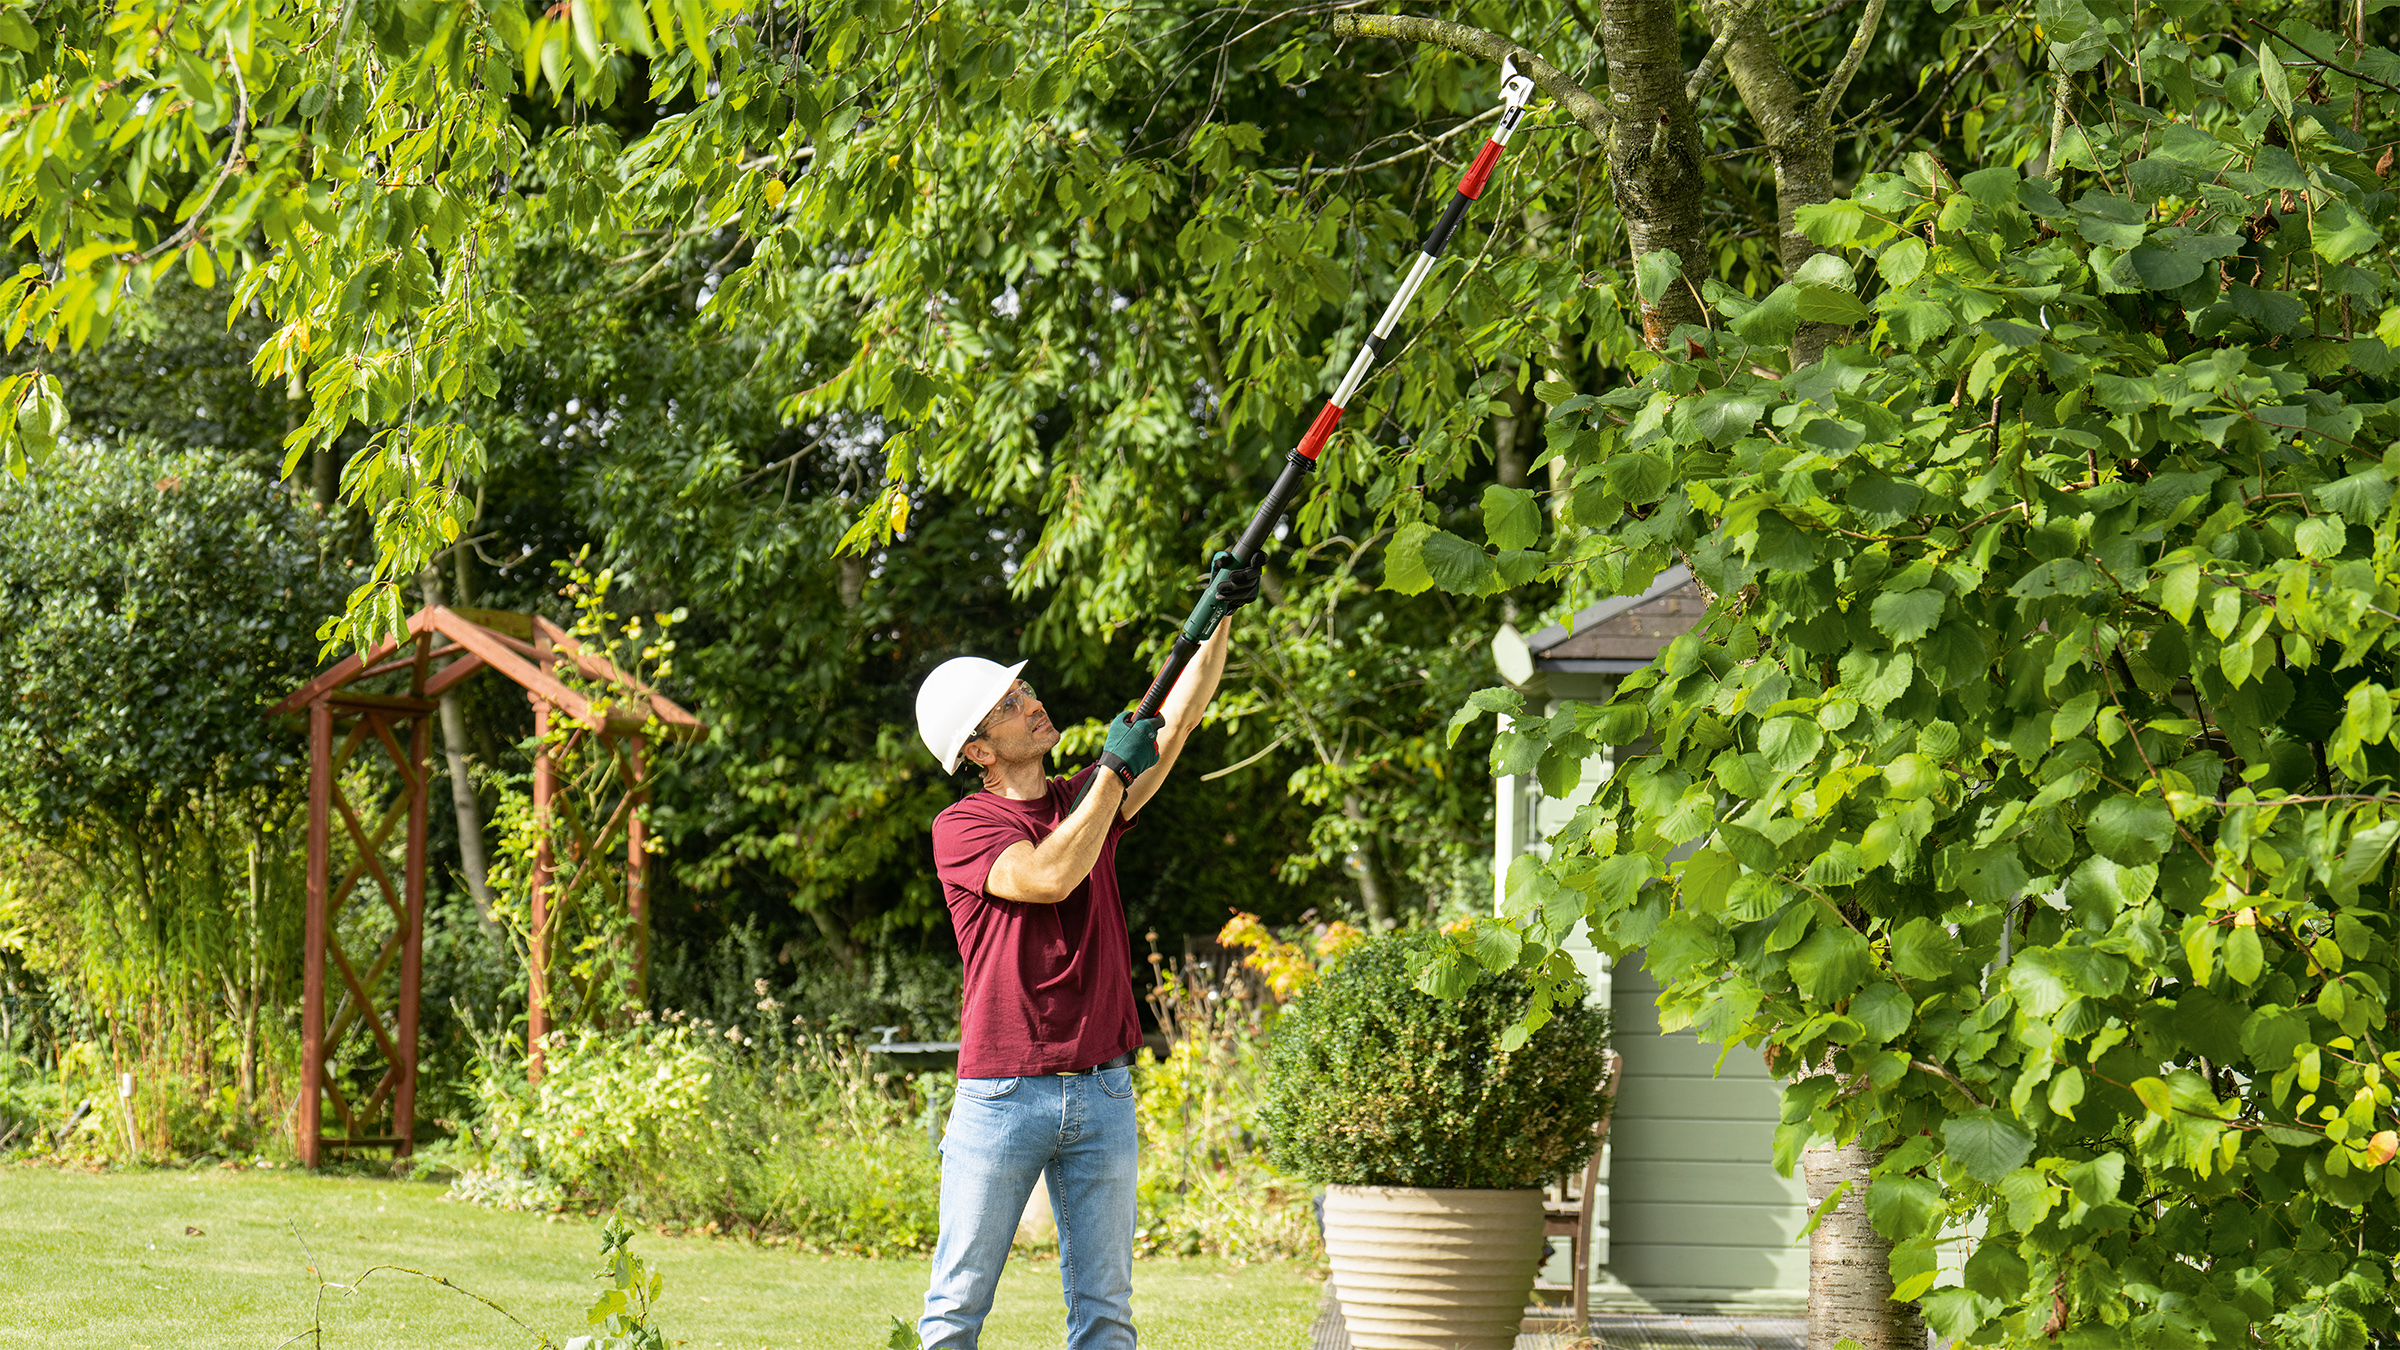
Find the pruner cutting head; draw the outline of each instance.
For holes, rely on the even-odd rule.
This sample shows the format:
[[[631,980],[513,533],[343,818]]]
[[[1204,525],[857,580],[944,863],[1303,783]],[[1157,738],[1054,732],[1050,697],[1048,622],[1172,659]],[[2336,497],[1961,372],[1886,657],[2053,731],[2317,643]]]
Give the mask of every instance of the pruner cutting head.
[[[1505,105],[1511,110],[1522,110],[1536,91],[1532,78],[1521,72],[1512,55],[1504,58],[1502,71],[1503,81],[1502,97]]]

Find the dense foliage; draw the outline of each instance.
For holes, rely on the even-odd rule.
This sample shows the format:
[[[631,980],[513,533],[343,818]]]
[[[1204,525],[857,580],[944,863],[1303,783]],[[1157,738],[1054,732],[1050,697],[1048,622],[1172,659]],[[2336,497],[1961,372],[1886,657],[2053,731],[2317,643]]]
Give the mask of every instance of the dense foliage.
[[[1525,1016],[1532,994],[1529,980],[1511,973],[1485,979],[1460,995],[1440,998],[1419,988],[1411,967],[1448,942],[1436,929],[1418,928],[1361,941],[1291,999],[1274,1022],[1267,1062],[1268,1097],[1257,1113],[1276,1167],[1319,1183],[1416,1187],[1507,1188],[1537,1186],[1579,1165],[1590,1155],[1606,1069],[1606,1013],[1573,998],[1523,1045],[1504,1050],[1501,1035]]]
[[[0,967],[7,974],[6,1057],[39,1049],[61,1093],[87,1091],[130,1070],[139,1085],[125,1150],[166,1152],[169,1142],[249,1149],[276,1114],[261,1106],[263,1040],[271,1078],[282,1004],[296,989],[298,973],[279,957],[298,943],[300,867],[289,845],[298,736],[263,715],[265,706],[314,668],[316,616],[347,589],[342,573],[318,552],[315,515],[215,451],[164,452],[118,444],[79,444],[60,451],[33,485],[0,499],[0,687],[0,850]]]
[[[2400,56],[2290,19],[2245,52],[2195,5],[2137,33],[2119,11],[2065,7],[2045,21],[2061,104],[2081,130],[2058,140],[2047,178],[2005,162],[1954,169],[1922,156],[1799,218],[1826,253],[1761,301],[1706,283],[1718,326],[1684,333],[1695,355],[1597,400],[1557,391],[1553,414],[1589,427],[1565,511],[1630,586],[1683,556],[1716,597],[1709,620],[1603,706],[1570,708],[1503,738],[1494,757],[1564,789],[1595,745],[1627,756],[1545,866],[1528,859],[1511,878],[1511,910],[1535,962],[1584,916],[1612,950],[1645,949],[1670,1023],[1761,1043],[1789,1085],[1777,1153],[1787,1164],[1812,1137],[1860,1138],[1884,1152],[1865,1206],[1894,1247],[1895,1298],[1918,1299],[1939,1334],[2013,1343],[2356,1345],[2395,1329],[2390,1264],[2400,1245],[2392,1041],[2394,779],[2395,474],[2392,206],[2369,142],[2395,125],[2380,77]],[[1853,326],[1820,363],[1786,369],[1794,321]],[[1935,1243],[1967,1221],[1983,1227],[1961,1282],[1941,1284]],[[2146,66],[2100,66],[2111,39],[2137,44]]]
[[[48,5],[0,23],[0,203],[39,253],[0,298],[35,339],[77,342],[149,302],[172,266],[203,288],[229,277],[263,377],[311,395],[290,448],[330,468],[378,560],[344,633],[390,624],[421,560],[462,532],[491,535],[481,580],[509,604],[549,603],[529,576],[584,543],[693,620],[685,653],[722,737],[661,800],[699,950],[870,963],[858,946],[939,918],[911,871],[916,825],[943,793],[910,759],[904,690],[950,651],[1040,655],[1100,715],[1139,683],[1134,658],[1366,328],[1488,106],[1484,60],[1524,42],[1556,67],[1511,156],[1276,549],[1264,654],[1235,668],[1221,764],[1253,754],[1310,808],[1254,854],[1129,885],[1148,905],[1284,862],[1295,877],[1338,858],[1376,918],[1473,895],[1479,782],[1439,752],[1431,723],[1472,685],[1489,627],[1629,590],[1683,560],[1714,596],[1709,624],[1608,704],[1542,716],[1495,690],[1452,727],[1472,764],[1495,708],[1520,714],[1492,761],[1563,795],[1593,751],[1616,746],[1622,767],[1551,854],[1511,874],[1508,922],[1472,928],[1436,988],[1482,966],[1532,977],[1506,1055],[1574,1004],[1559,944],[1574,921],[1659,971],[1670,1019],[1765,1044],[1791,1081],[1781,1153],[1853,1136],[1884,1152],[1865,1202],[1937,1329],[1983,1342],[2354,1344],[2392,1329],[2391,895],[2392,385],[2390,18],[2365,6],[2266,13],[2198,0],[1993,6],[1467,5],[1455,20],[1210,8],[816,6],[220,3],[202,13],[137,1]],[[51,444],[64,403],[38,361],[0,387],[19,468]],[[1252,842],[1242,777],[1183,838]],[[1933,1238],[1982,1222],[1963,1280],[1941,1284]]]
[[[196,795],[274,786],[296,761],[297,738],[261,715],[264,706],[313,670],[323,605],[344,591],[342,575],[322,563],[310,514],[269,484],[210,453],[152,453],[139,446],[87,444],[63,451],[33,485],[0,498],[0,589],[10,618],[0,630],[0,681],[11,694],[0,714],[0,810],[24,829],[55,839],[92,831],[165,829]]]
[[[478,1065],[479,1120],[438,1158],[462,1170],[451,1192],[462,1199],[522,1208],[620,1209],[645,1221],[792,1239],[812,1249],[883,1254],[929,1248],[937,1226],[939,1164],[920,1119],[924,1104],[908,1091],[884,1092],[862,1053],[791,1032],[774,1000],[763,998],[749,1017],[726,1025],[678,1016],[612,1033],[590,1030],[554,1035],[542,1084],[528,1088],[520,1059],[494,1045]]]

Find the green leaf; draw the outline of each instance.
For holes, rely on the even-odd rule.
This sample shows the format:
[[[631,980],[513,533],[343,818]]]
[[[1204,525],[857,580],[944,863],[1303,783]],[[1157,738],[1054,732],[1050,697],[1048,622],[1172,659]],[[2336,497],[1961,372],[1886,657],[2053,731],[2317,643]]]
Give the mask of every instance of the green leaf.
[[[1890,949],[1892,969],[1905,979],[1940,980],[1949,975],[1963,949],[1957,938],[1932,919],[1920,917],[1906,922],[1892,935]]]
[[[1754,393],[1720,389],[1703,396],[1693,420],[1694,427],[1713,444],[1726,445],[1746,434],[1765,411],[1765,399]]]
[[[2274,40],[2262,38],[2256,44],[2261,81],[2261,91],[2272,106],[2288,123],[2293,114],[2294,103],[2288,75],[2277,54]]]
[[[2311,222],[2312,244],[2315,251],[2328,261],[2340,263],[2381,244],[2381,234],[2357,214],[2347,202],[2336,198],[2317,208]]]
[[[2233,234],[2231,235],[2151,236],[2125,254],[2125,262],[2142,288],[2153,291],[2174,290],[2198,280],[2214,261],[2238,252],[2243,240]]]
[[[2031,1017],[2050,1018],[2078,995],[2067,978],[2043,949],[2020,953],[2007,969],[2007,985],[2018,1004]]]
[[[1645,303],[1656,305],[1671,285],[1678,284],[1682,275],[1683,261],[1673,250],[1658,250],[1644,254],[1636,261],[1635,272],[1639,295]]]
[[[1927,259],[1927,247],[1923,241],[1913,236],[1906,236],[1885,246],[1877,262],[1877,272],[1886,285],[1895,287],[1904,286],[1915,280],[1923,270]]]
[[[1796,315],[1801,322],[1852,325],[1867,321],[1872,317],[1872,312],[1851,293],[1826,287],[1812,285],[1801,287],[1797,298]]]
[[[1432,586],[1433,579],[1423,559],[1423,543],[1435,532],[1433,526],[1423,520],[1400,525],[1385,550],[1383,588],[1409,597],[1420,594]]]
[[[1939,796],[1946,785],[1946,778],[1940,763],[1923,753],[1909,752],[1897,756],[1883,766],[1887,797],[1899,800],[1917,800]]]
[[[1914,1022],[1914,1006],[1906,993],[1897,986],[1889,983],[1876,983],[1861,992],[1847,1009],[1848,1015],[1860,1023],[1869,1039],[1877,1043],[1887,1043],[1903,1035]]]
[[[2017,598],[2034,599],[2056,596],[2076,596],[2089,593],[2098,587],[2100,578],[2097,572],[2080,558],[2057,558],[2039,564],[2032,568],[2011,587],[2009,593]]]
[[[2094,849],[2121,864],[2136,865],[2155,863],[2173,843],[2175,829],[2173,817],[2165,803],[2154,797],[2119,796],[2102,802],[2092,810],[2086,826],[2087,835]]]
[[[2082,1070],[2070,1063],[2059,1069],[2048,1082],[2046,1094],[2047,1103],[2052,1112],[2069,1120],[2074,1120],[2074,1108],[2083,1101],[2085,1089]]]
[[[1472,955],[1488,972],[1503,973],[1514,968],[1523,945],[1522,936],[1514,927],[1504,922],[1487,918],[1478,922],[1473,932]]]
[[[1478,690],[1471,694],[1464,705],[1453,714],[1447,726],[1446,745],[1455,746],[1466,725],[1484,716],[1493,713],[1515,714],[1522,711],[1524,704],[1523,694],[1513,688],[1493,687]]]
[[[2099,706],[2100,692],[2096,689],[2068,699],[2061,704],[2052,716],[2050,730],[2050,744],[2055,745],[2078,737],[2091,725]]]
[[[2336,557],[2342,552],[2347,540],[2347,526],[2338,514],[2324,514],[2310,517],[2295,527],[2294,543],[2304,558],[2323,559]]]
[[[1781,773],[1790,773],[1813,760],[1822,744],[1823,732],[1814,720],[1798,717],[1780,717],[1769,720],[1760,727],[1759,750],[1772,768]]]
[[[2400,818],[2381,822],[2356,831],[2351,835],[2343,854],[2334,885],[2338,893],[2353,894],[2368,880],[2382,871],[2400,836]]]
[[[1610,491],[1630,505],[1647,505],[1664,496],[1674,483],[1674,468],[1666,455],[1648,451],[1616,454],[1605,463],[1604,477]]]
[[[1996,1184],[2023,1165],[2033,1150],[2034,1137],[2012,1120],[2000,1117],[1987,1108],[1948,1119],[1941,1127],[1946,1155],[1969,1175],[1988,1184]]]
[[[1880,595],[1872,603],[1870,609],[1873,625],[1896,643],[1905,644],[1921,638],[1940,621],[1947,597],[1939,590],[1928,588]]]
[[[1471,596],[1491,594],[1497,589],[1498,573],[1494,559],[1482,549],[1448,531],[1434,529],[1425,535],[1420,547],[1424,568],[1435,586],[1448,593]]]
[[[1531,490],[1494,485],[1486,487],[1482,495],[1483,520],[1487,538],[1494,549],[1506,551],[1531,548],[1539,537],[1543,522],[1538,500]]]
[[[1788,282],[1777,287],[1747,311],[1729,320],[1728,327],[1739,337],[1748,342],[1764,346],[1781,346],[1792,341],[1797,320],[1798,285]]]
[[[2167,1084],[2157,1077],[2146,1077],[2137,1078],[2131,1085],[2136,1096],[2151,1114],[2164,1118],[2172,1115],[2172,1096]]]
[[[2372,522],[2380,519],[2394,492],[2393,483],[2383,468],[2377,467],[2354,473],[2316,487],[2313,491],[2317,504],[2350,520]],[[2188,622],[2188,615],[2179,621]]]
[[[2061,1175],[2072,1194],[2087,1207],[2099,1207],[2119,1200],[2127,1160],[2121,1153],[2110,1152],[2067,1168]]]
[[[2236,980],[2245,985],[2255,984],[2263,971],[2263,948],[2255,925],[2237,924],[2226,938],[2224,945],[2224,961],[2227,972]]]
[[[1820,1006],[1829,1006],[1848,996],[1865,981],[1873,965],[1866,938],[1845,925],[1831,924],[1817,928],[1790,954],[1788,965],[1792,978],[1809,1001]]]
[[[1942,1192],[1938,1183],[1926,1177],[1878,1175],[1871,1180],[1866,1198],[1865,1207],[1871,1226],[1888,1240],[1898,1241],[1930,1230],[1942,1212]]]
[[[1703,913],[1715,913],[1723,910],[1730,887],[1743,874],[1740,865],[1729,856],[1713,849],[1704,849],[1694,855],[1681,866],[1681,893],[1686,906]]]

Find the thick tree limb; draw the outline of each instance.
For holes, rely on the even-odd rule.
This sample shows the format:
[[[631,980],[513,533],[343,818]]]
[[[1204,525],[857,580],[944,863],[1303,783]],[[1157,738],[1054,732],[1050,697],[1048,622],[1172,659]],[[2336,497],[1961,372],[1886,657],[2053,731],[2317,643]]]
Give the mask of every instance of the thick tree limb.
[[[1329,30],[1338,36],[1382,38],[1439,46],[1494,62],[1513,58],[1521,70],[1533,80],[1537,89],[1557,102],[1584,129],[1605,142],[1612,119],[1609,108],[1599,98],[1558,68],[1504,36],[1460,23],[1420,17],[1370,14],[1341,14],[1332,19]]]
[[[1605,99],[1508,38],[1459,23],[1411,16],[1344,14],[1332,18],[1329,30],[1341,36],[1375,37],[1440,46],[1491,61],[1513,58],[1525,73],[1607,149],[1613,196],[1626,223],[1633,258],[1671,250],[1687,268],[1704,265],[1699,136],[1684,85],[1674,0],[1600,0],[1599,30],[1610,76]],[[1677,326],[1706,322],[1694,285],[1680,280],[1660,295],[1639,297],[1646,343],[1662,350]]]
[[[1638,296],[1645,342],[1654,350],[1666,350],[1677,326],[1707,322],[1693,275],[1706,267],[1700,137],[1685,86],[1675,0],[1601,0],[1603,43],[1609,71],[1608,102],[1617,124],[1607,146],[1611,182],[1635,260],[1669,250],[1680,258],[1687,274],[1656,295]]]

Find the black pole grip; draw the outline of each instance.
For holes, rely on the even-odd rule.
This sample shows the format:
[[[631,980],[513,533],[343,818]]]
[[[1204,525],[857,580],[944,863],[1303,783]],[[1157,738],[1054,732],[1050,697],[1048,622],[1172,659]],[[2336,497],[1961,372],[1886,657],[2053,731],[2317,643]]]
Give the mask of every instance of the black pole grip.
[[[1238,560],[1247,561],[1256,557],[1292,498],[1298,494],[1300,486],[1314,470],[1315,462],[1293,452],[1287,459],[1287,464],[1232,550]]]
[[[1294,452],[1288,456],[1287,464],[1231,551],[1238,561],[1255,559],[1290,501],[1316,466],[1313,461]],[[1136,720],[1157,716],[1167,694],[1201,644],[1186,635],[1180,635],[1134,712]]]
[[[1167,658],[1135,709],[1133,716],[1136,721],[1158,716],[1160,707],[1175,681],[1201,645],[1179,633]]]

